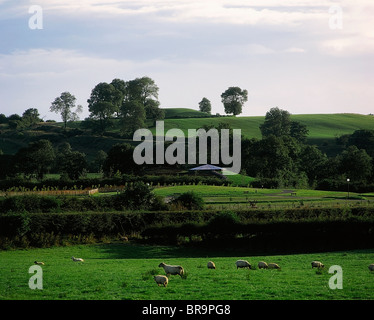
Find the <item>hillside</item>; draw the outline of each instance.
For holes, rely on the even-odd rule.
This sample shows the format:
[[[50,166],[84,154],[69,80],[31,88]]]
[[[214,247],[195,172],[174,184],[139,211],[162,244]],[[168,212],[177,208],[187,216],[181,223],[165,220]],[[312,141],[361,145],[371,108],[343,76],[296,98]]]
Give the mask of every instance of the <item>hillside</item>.
[[[342,135],[352,133],[356,130],[361,129],[374,129],[374,117],[369,115],[351,114],[304,114],[300,115],[291,115],[291,119],[306,125],[309,131],[309,139],[328,139],[335,138]],[[233,129],[241,129],[244,136],[250,138],[261,138],[261,134],[259,127],[264,121],[265,116],[241,117],[223,117],[176,119],[165,119],[165,130],[168,130],[172,128],[178,128],[184,131],[186,135],[188,129],[203,127],[203,125],[210,124],[216,125],[221,122],[229,123]]]
[[[165,119],[187,118],[203,118],[212,116],[207,113],[192,109],[186,108],[164,108],[165,115]]]
[[[6,154],[13,154],[17,152],[19,148],[27,146],[30,142],[42,139],[48,139],[56,146],[64,142],[70,143],[73,149],[86,153],[89,160],[93,159],[99,150],[108,151],[114,143],[126,142],[133,143],[131,139],[124,139],[120,136],[118,127],[113,128],[103,136],[95,135],[91,134],[89,130],[82,129],[81,122],[79,122],[70,123],[67,131],[62,130],[62,123],[43,123],[31,129],[11,130],[4,124],[0,126],[0,149]],[[306,114],[302,115],[292,115],[291,119],[306,125],[309,130],[308,142],[318,146],[329,155],[333,155],[340,151],[342,147],[336,144],[335,138],[344,134],[350,134],[359,129],[374,129],[374,117],[369,115],[351,114]],[[172,108],[165,109],[166,117],[164,121],[166,131],[173,128],[181,129],[187,137],[188,129],[197,129],[206,125],[217,125],[221,122],[227,123],[234,129],[241,129],[242,135],[248,138],[261,138],[259,127],[264,121],[264,116],[244,117],[217,117],[213,116],[209,117],[205,114],[195,110],[183,108]],[[149,122],[149,128],[155,135],[155,127]]]
[[[308,139],[308,143],[317,145],[322,151],[329,155],[335,155],[341,151],[342,146],[337,145],[335,139],[341,135],[353,133],[355,130],[364,129],[370,130],[374,129],[374,117],[370,115],[352,114],[304,114],[300,115],[291,115],[291,119],[306,125],[309,131]],[[264,121],[265,116],[241,117],[215,117],[209,118],[165,119],[165,131],[175,128],[181,129],[187,137],[188,129],[200,128],[204,125],[217,125],[221,122],[228,123],[234,129],[241,129],[242,135],[248,138],[261,138],[261,133],[259,127]],[[155,135],[155,127],[149,128]]]

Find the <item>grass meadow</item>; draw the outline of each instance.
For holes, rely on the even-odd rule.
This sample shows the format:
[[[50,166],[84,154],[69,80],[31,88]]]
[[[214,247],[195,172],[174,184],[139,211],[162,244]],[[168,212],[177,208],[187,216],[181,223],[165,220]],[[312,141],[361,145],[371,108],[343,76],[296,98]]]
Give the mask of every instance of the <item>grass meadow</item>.
[[[9,251],[0,251],[0,299],[7,300],[130,300],[342,300],[365,300],[374,298],[374,272],[369,272],[368,265],[374,262],[374,250],[366,250],[266,256],[252,256],[249,251],[210,249],[144,245],[129,243],[110,243],[106,244],[84,245]],[[168,287],[158,287],[152,277],[156,274],[164,274],[163,269],[157,266],[162,261],[169,264],[180,264],[185,268],[187,276],[184,280],[178,276],[170,276]],[[31,275],[27,272],[35,260],[43,261],[43,289],[31,290],[28,285]],[[329,287],[329,279],[334,275],[327,272],[332,265],[342,266],[343,288],[334,290]],[[266,270],[257,268],[258,261],[275,262],[281,266],[281,270]],[[235,262],[238,259],[247,259],[256,270],[236,269]],[[321,272],[310,267],[313,260],[321,260],[325,265],[325,269]],[[210,259],[216,263],[216,270],[207,269],[206,265]],[[84,258],[86,262],[72,262],[71,256]]]
[[[351,114],[304,114],[300,115],[292,115],[291,119],[299,122],[307,126],[309,133],[308,138],[316,138],[325,139],[334,138],[344,134],[350,134],[359,129],[372,129],[374,124],[374,117],[369,115]],[[244,136],[248,138],[261,138],[261,133],[259,126],[264,122],[265,116],[240,116],[236,117],[225,117],[203,118],[165,119],[165,131],[174,128],[178,128],[182,130],[187,137],[188,129],[200,128],[206,125],[217,125],[221,122],[228,123],[234,129],[240,128]],[[155,134],[155,126],[149,129]],[[178,114],[178,110],[174,110],[174,114]],[[183,108],[181,112],[185,112]]]
[[[155,188],[154,192],[159,195],[165,197],[169,197],[193,190],[196,193],[202,197],[206,205],[212,208],[219,209],[245,209],[251,207],[250,202],[256,203],[256,207],[265,209],[274,208],[284,208],[282,207],[292,208],[298,206],[331,206],[354,205],[367,205],[372,204],[373,199],[370,194],[361,194],[349,192],[349,202],[347,198],[347,192],[300,189],[270,189],[223,186],[197,185],[192,186],[188,185],[182,185],[180,186],[174,186]]]

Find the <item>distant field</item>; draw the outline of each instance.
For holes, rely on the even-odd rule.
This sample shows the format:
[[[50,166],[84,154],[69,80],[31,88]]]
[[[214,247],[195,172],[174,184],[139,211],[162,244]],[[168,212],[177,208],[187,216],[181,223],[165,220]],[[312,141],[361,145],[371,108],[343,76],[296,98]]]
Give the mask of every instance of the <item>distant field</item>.
[[[136,300],[277,300],[343,300],[348,299],[365,300],[374,298],[374,274],[368,270],[368,265],[373,262],[373,250],[282,255],[260,256],[252,256],[249,249],[245,251],[214,249],[210,250],[205,249],[127,244],[102,244],[9,251],[0,251],[0,299],[25,300]],[[153,274],[164,274],[163,268],[157,268],[160,262],[183,265],[187,275],[185,280],[177,276],[170,276],[168,287],[158,287],[152,278]],[[43,290],[31,290],[28,285],[31,275],[27,272],[35,260],[43,261]],[[329,279],[334,275],[327,272],[332,265],[339,265],[343,271],[343,288],[334,290],[329,287]],[[258,261],[275,262],[281,266],[281,270],[271,270],[257,269]],[[236,269],[235,263],[236,259],[247,259],[257,270]],[[312,260],[321,260],[325,265],[325,270],[321,272],[311,268]],[[216,263],[216,270],[210,270],[205,266],[210,259]],[[85,263],[76,263],[71,260],[71,255],[84,258]]]
[[[302,115],[291,115],[291,119],[306,125],[309,131],[309,138],[334,138],[344,134],[349,134],[359,129],[374,129],[374,116],[355,114],[304,114]],[[240,116],[236,117],[225,117],[203,118],[173,119],[165,119],[165,129],[166,131],[172,128],[177,128],[182,130],[187,137],[187,129],[196,129],[209,124],[217,125],[221,122],[228,123],[234,129],[241,129],[243,135],[249,138],[261,138],[261,133],[259,127],[264,121],[265,117],[263,116],[243,117]],[[150,128],[153,133],[155,128]]]
[[[165,115],[165,119],[174,118],[193,118],[208,117],[211,116],[207,113],[201,112],[197,110],[186,108],[164,108]]]
[[[193,191],[202,197],[207,205],[214,207],[230,209],[231,208],[245,208],[250,206],[250,202],[256,203],[256,206],[260,208],[269,208],[269,205],[279,207],[279,206],[300,205],[320,205],[329,206],[347,204],[347,192],[314,190],[294,189],[269,189],[255,188],[237,187],[217,186],[199,185],[191,186],[187,185],[185,186],[173,186],[156,188],[154,192],[159,195],[165,197],[169,197],[190,191]],[[350,203],[354,203],[366,205],[373,202],[369,194],[366,196],[350,192]]]

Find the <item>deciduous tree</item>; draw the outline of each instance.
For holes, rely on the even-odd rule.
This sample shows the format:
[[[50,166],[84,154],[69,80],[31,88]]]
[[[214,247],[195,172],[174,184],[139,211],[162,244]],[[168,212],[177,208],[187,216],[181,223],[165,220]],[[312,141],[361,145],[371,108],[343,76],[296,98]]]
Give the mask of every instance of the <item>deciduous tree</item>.
[[[199,102],[199,108],[201,112],[209,113],[210,115],[211,111],[211,104],[210,100],[205,97]]]
[[[66,129],[67,122],[70,121],[75,121],[79,119],[79,118],[78,114],[82,112],[82,106],[80,105],[76,106],[76,100],[75,96],[68,92],[63,92],[63,93],[53,101],[51,106],[50,109],[51,112],[59,113],[61,116],[64,123],[64,128]],[[75,107],[75,111],[73,111],[74,109]]]
[[[227,114],[232,114],[235,116],[241,113],[242,113],[242,107],[244,104],[248,99],[248,91],[246,90],[242,90],[241,88],[237,87],[229,87],[226,91],[221,94],[221,100],[224,106],[225,112]]]

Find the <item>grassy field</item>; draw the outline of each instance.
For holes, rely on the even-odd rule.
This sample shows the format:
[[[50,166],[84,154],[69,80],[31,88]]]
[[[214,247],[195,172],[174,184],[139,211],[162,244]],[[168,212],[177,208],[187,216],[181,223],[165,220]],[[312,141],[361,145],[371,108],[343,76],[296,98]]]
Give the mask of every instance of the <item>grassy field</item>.
[[[361,129],[372,129],[374,126],[374,116],[355,114],[304,114],[302,115],[292,115],[291,119],[306,125],[309,131],[309,138],[334,138],[341,135],[352,133],[356,130]],[[241,129],[244,136],[250,138],[261,138],[261,133],[259,127],[264,121],[265,116],[239,117],[225,117],[203,118],[169,119],[165,119],[165,131],[166,131],[172,128],[178,128],[182,130],[187,137],[187,129],[201,128],[204,125],[217,125],[221,122],[228,123],[234,129]],[[151,130],[155,131],[155,128],[151,128]]]
[[[266,256],[252,256],[247,252],[194,249],[174,247],[135,245],[129,244],[106,244],[9,251],[0,252],[0,299],[46,299],[53,300],[57,299],[80,300],[86,299],[107,300],[217,300],[231,300],[282,299],[292,300],[319,299],[327,300],[338,299],[374,299],[374,274],[368,270],[368,265],[374,261],[374,250]],[[157,266],[162,261],[171,264],[180,264],[185,268],[187,276],[184,280],[178,276],[170,276],[168,287],[158,287],[152,278],[154,274],[163,274],[163,269]],[[44,261],[43,272],[43,290],[30,290],[28,283],[31,276],[28,271],[35,260]],[[332,275],[327,272],[332,265],[340,265],[343,270],[343,289],[330,289],[329,280]],[[258,261],[276,262],[281,266],[281,270],[271,270],[257,269]],[[236,269],[235,262],[238,259],[246,259],[255,266],[256,270]],[[318,259],[326,265],[324,271],[319,272],[311,268],[311,261]],[[76,263],[71,260],[72,255],[86,259],[84,263]],[[213,260],[217,268],[213,270],[207,269],[206,265],[209,260]]]
[[[214,208],[227,209],[240,207],[241,208],[249,207],[251,202],[256,202],[257,208],[269,208],[269,206],[288,206],[293,204],[300,205],[301,203],[304,205],[347,205],[347,192],[331,191],[296,189],[266,189],[256,188],[236,187],[218,186],[200,185],[190,186],[186,185],[184,186],[175,186],[155,188],[154,192],[159,195],[165,197],[169,197],[190,191],[192,190],[203,198],[206,204]],[[350,192],[349,203],[359,203],[367,205],[372,199],[369,194],[366,196]]]
[[[165,119],[178,118],[193,118],[208,117],[211,116],[207,113],[192,109],[188,108],[164,108],[165,115]]]

